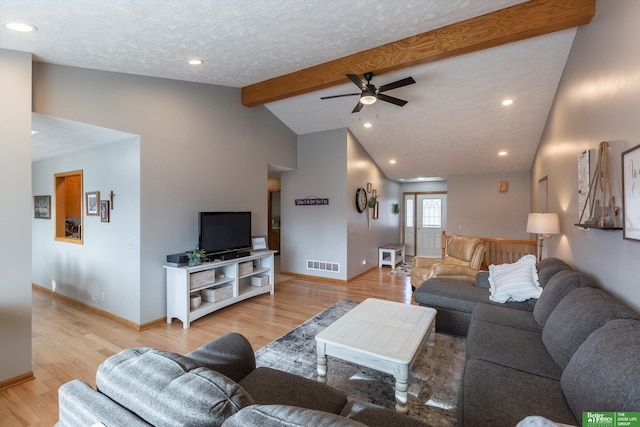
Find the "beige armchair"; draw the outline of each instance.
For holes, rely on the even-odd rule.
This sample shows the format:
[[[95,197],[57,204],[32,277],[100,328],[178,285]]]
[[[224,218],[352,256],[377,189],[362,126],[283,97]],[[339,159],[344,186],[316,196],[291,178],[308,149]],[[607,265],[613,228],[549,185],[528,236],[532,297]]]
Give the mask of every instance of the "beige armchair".
[[[482,239],[476,237],[454,236],[448,239],[446,246],[446,254],[444,258],[432,258],[414,257],[413,262],[414,264],[411,271],[411,284],[414,289],[421,285],[425,280],[436,277],[447,278],[475,283],[475,279],[482,263],[486,247]]]

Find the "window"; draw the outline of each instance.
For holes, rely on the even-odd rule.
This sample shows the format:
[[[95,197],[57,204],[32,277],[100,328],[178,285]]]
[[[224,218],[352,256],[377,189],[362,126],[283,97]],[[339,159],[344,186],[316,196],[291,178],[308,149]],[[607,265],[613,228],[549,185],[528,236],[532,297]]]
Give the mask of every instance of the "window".
[[[82,212],[83,170],[60,173],[54,174],[55,200],[55,240],[81,244],[83,243]]]
[[[406,205],[405,209],[406,217],[405,223],[407,228],[413,228],[414,226],[414,202],[413,198],[407,198],[406,201]]]
[[[422,226],[430,228],[441,228],[442,224],[442,199],[424,199],[422,209]]]

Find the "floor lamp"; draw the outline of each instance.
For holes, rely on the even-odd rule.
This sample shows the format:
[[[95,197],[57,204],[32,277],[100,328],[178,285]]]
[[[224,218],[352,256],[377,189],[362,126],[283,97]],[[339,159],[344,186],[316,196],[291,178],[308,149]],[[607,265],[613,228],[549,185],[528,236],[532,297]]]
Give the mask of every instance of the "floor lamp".
[[[538,261],[542,260],[542,252],[544,239],[550,238],[552,234],[560,234],[559,223],[559,218],[557,213],[529,213],[526,231],[533,234],[537,234],[538,238]]]

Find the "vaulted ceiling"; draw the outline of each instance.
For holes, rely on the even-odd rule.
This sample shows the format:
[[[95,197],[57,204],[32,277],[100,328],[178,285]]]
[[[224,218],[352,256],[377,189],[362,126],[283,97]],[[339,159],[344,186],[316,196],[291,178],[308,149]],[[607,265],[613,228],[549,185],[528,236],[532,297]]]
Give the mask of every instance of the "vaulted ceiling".
[[[116,0],[105,2],[0,0],[0,22],[23,21],[39,27],[35,33],[16,33],[0,28],[0,48],[32,52],[36,61],[243,88],[241,101],[248,106],[263,104],[297,134],[348,127],[391,180],[470,173],[527,171],[530,167],[578,25],[587,24],[595,12],[595,0],[486,0],[481,2],[469,0],[369,0],[277,1],[239,0],[231,2]],[[323,100],[319,97],[359,91],[343,74],[360,74],[374,71],[373,84],[382,85],[411,75],[417,83],[391,91],[387,94],[409,101],[403,108],[379,101],[352,115],[358,96]],[[39,139],[55,145],[55,132],[45,131]],[[186,62],[194,57],[204,61],[202,65],[190,66]],[[507,108],[500,104],[506,97],[515,101]],[[369,129],[362,126],[367,120],[373,124]],[[497,156],[498,151],[507,151],[507,156]]]

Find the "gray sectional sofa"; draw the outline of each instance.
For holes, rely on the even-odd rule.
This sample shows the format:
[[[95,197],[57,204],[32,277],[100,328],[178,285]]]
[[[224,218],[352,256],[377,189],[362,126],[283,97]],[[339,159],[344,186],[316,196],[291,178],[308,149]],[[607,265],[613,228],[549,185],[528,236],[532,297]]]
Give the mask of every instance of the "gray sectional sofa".
[[[348,401],[343,393],[324,384],[288,373],[264,367],[256,368],[255,356],[250,344],[242,335],[231,333],[217,339],[184,356],[150,348],[130,348],[110,357],[100,365],[96,377],[97,391],[81,380],[74,380],[61,386],[59,390],[59,427],[104,425],[102,426],[217,426],[234,427],[257,426],[393,426],[419,427],[425,424],[401,414],[373,405]]]
[[[488,300],[489,292],[486,288],[450,282],[425,283],[416,290],[415,299],[422,305],[431,305],[446,314],[436,321],[436,330],[467,335],[467,353],[458,406],[458,426],[514,426],[525,417],[535,415],[563,424],[581,425],[583,411],[638,411],[640,404],[640,323],[638,315],[604,290],[596,288],[588,277],[556,259],[548,259],[538,264],[538,273],[543,290],[538,300],[499,305]],[[481,286],[484,278],[479,279]]]

